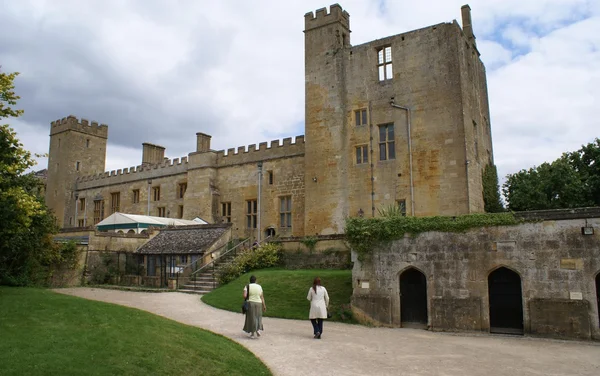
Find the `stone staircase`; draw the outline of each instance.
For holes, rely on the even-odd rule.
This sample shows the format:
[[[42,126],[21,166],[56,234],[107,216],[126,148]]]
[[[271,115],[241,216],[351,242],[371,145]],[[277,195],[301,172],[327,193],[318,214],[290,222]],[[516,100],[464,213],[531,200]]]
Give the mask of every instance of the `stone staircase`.
[[[232,261],[235,257],[237,253],[230,250],[212,261],[211,263],[203,265],[191,274],[187,282],[177,289],[180,292],[195,294],[207,294],[219,286],[217,277],[221,269]]]

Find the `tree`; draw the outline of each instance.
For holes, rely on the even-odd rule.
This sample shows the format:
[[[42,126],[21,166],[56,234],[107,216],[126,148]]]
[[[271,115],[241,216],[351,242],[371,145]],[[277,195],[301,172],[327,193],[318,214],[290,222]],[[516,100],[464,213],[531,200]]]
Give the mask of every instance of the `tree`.
[[[545,163],[527,170],[522,170],[517,173],[508,175],[503,188],[503,193],[508,203],[509,210],[517,211],[553,209],[593,206],[600,206],[600,139],[596,139],[593,143],[584,146],[578,151],[564,154],[558,159],[551,163]]]
[[[38,194],[40,183],[32,174],[26,174],[27,169],[35,165],[30,153],[25,150],[17,138],[16,133],[9,125],[0,125],[0,224],[0,284],[26,285],[44,282],[50,265],[60,260],[60,248],[54,244],[52,236],[57,230],[53,217]],[[10,117],[18,117],[24,112],[13,108],[19,98],[14,91],[14,80],[18,73],[7,74],[0,72],[0,120]]]
[[[505,209],[501,201],[498,180],[497,170],[495,165],[489,164],[484,168],[482,176],[484,207],[485,212],[490,213],[502,212],[506,210]]]

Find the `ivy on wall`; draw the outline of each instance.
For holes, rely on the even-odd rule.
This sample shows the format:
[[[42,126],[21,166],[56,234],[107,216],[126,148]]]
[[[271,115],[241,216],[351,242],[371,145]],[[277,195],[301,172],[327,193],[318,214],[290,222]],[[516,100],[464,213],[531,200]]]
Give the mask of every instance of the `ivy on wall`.
[[[470,229],[483,227],[515,225],[526,222],[522,219],[518,219],[511,213],[488,213],[486,214],[472,214],[453,217],[444,217],[440,216],[430,217],[415,217],[393,216],[377,218],[364,218],[356,217],[347,219],[345,228],[346,238],[353,250],[357,252],[358,259],[362,261],[367,255],[371,254],[378,244],[403,238],[405,234],[416,235],[420,233],[432,231],[447,232],[464,232]]]
[[[484,169],[482,175],[483,196],[484,202],[484,208],[485,212],[490,213],[496,213],[505,211],[501,201],[498,182],[498,178],[496,166],[489,163]]]

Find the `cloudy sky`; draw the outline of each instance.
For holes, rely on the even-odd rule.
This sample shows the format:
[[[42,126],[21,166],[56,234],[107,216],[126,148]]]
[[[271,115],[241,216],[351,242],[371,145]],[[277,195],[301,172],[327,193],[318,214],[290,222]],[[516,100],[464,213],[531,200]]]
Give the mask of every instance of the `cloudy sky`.
[[[181,157],[195,149],[195,133],[199,131],[213,135],[212,149],[222,149],[303,134],[304,118],[304,14],[330,4],[321,0],[285,1],[276,0],[236,1],[149,0],[125,1],[0,0],[0,64],[4,72],[21,71],[16,83],[25,115],[11,123],[26,148],[37,153],[48,152],[49,122],[71,114],[110,125],[107,170],[133,166],[141,163],[141,142],[151,142],[165,146],[168,157]],[[481,56],[487,68],[495,160],[501,177],[557,158],[565,151],[572,151],[600,136],[600,0],[471,0],[473,26]],[[351,15],[351,41],[354,45],[438,23],[460,20],[460,8],[467,0],[348,0],[340,3]],[[40,169],[48,162],[40,159]]]

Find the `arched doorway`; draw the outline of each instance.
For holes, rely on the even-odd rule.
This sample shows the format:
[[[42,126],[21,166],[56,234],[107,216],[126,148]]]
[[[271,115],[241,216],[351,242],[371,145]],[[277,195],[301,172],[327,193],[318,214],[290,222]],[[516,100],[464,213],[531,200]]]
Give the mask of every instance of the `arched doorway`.
[[[427,293],[426,278],[424,274],[413,268],[409,268],[400,275],[400,294],[401,316],[401,327],[426,328],[428,319],[427,308]]]
[[[489,301],[490,325],[490,332],[494,333],[515,334],[523,334],[523,311],[521,281],[520,276],[515,272],[505,267],[501,267],[489,274],[488,279]]]

